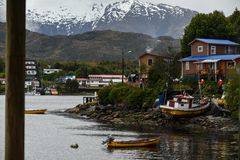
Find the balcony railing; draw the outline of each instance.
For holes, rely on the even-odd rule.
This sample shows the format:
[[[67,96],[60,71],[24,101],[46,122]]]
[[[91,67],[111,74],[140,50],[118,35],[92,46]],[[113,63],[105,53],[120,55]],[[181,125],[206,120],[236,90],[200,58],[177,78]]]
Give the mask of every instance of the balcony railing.
[[[200,75],[205,75],[214,74],[218,75],[220,72],[220,70],[218,69],[216,70],[201,70],[199,71]]]

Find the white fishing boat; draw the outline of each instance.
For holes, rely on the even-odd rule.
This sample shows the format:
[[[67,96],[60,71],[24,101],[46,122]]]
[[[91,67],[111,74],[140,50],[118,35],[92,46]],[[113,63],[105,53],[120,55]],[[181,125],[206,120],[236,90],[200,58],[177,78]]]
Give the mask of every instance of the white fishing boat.
[[[175,117],[191,117],[199,115],[205,112],[209,108],[210,104],[209,98],[203,97],[199,99],[196,99],[193,97],[189,95],[183,94],[179,95],[177,95],[173,97],[173,99],[168,100],[166,105],[160,105],[159,107],[163,113],[165,113],[170,116]]]

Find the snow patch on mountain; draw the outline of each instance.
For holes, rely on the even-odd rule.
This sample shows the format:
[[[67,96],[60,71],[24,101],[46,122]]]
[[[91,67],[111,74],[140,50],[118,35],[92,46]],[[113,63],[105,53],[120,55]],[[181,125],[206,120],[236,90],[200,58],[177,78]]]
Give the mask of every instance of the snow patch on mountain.
[[[58,9],[58,11],[46,11],[40,12],[36,9],[31,10],[29,9],[28,9],[26,14],[27,18],[27,20],[29,20],[37,22],[44,24],[51,23],[55,23],[62,22],[63,24],[67,24],[67,22],[76,23],[80,21],[81,19],[78,15],[74,15],[69,11],[70,10],[61,6]]]
[[[102,18],[103,18],[103,19],[108,21],[108,23],[115,21],[119,21],[123,19],[127,12],[129,12],[130,9],[133,2],[133,0],[125,0],[121,2],[116,2],[112,4],[110,4],[106,7],[105,12],[105,13]]]
[[[6,20],[6,7],[5,3],[7,3],[3,0],[0,0],[0,20],[1,22],[5,22]]]
[[[165,4],[155,4],[148,2],[143,2],[139,0],[123,0],[108,4],[106,1],[95,1],[93,4],[92,1],[76,1],[77,6],[70,6],[62,0],[52,9],[42,7],[34,8],[27,5],[26,15],[27,29],[37,32],[53,35],[68,35],[82,33],[95,30],[105,30],[107,29],[119,31],[134,32],[149,34],[153,36],[158,36],[168,34],[171,36],[177,36],[181,35],[185,26],[189,23],[191,19],[198,12],[176,6],[172,6]],[[5,0],[0,0],[0,21],[5,21],[6,18],[5,13]]]
[[[97,20],[103,15],[105,7],[102,3],[98,4],[99,3],[93,3],[91,7],[91,10],[84,15],[83,20],[87,22],[95,21]]]

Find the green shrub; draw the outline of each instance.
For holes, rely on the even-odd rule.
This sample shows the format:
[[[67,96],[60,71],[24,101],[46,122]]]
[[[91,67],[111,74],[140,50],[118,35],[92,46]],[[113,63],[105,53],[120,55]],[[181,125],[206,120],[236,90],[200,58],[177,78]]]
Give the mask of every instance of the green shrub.
[[[171,88],[173,89],[171,90],[186,90],[187,91],[192,90],[192,87],[188,85],[180,84],[172,84]]]
[[[104,105],[111,104],[116,105],[120,104],[124,105],[125,109],[138,109],[136,110],[152,108],[154,103],[160,92],[162,92],[165,88],[165,84],[160,81],[157,83],[155,88],[146,88],[144,89],[124,84],[125,85],[119,84],[105,87],[99,90],[98,93],[99,103]]]
[[[202,94],[206,96],[210,96],[214,95],[218,97],[221,97],[221,93],[222,94],[219,90],[217,82],[213,81],[206,81],[205,85],[202,87],[201,86]]]
[[[66,82],[65,87],[65,91],[68,93],[77,93],[78,92],[79,84],[77,80],[72,80],[68,79]]]
[[[0,94],[4,94],[5,92],[5,85],[0,85]]]
[[[239,65],[234,69],[229,70],[228,74],[228,78],[229,80],[226,87],[226,102],[230,109],[232,113],[232,117],[238,119],[240,114],[240,81],[240,65]]]
[[[152,108],[154,103],[160,92],[158,92],[153,89],[146,89],[144,90],[145,94],[145,95],[143,107],[144,109],[151,108]]]
[[[111,104],[127,103],[126,102],[126,98],[128,95],[129,89],[130,91],[130,86],[124,85],[113,85],[113,87],[110,92],[108,97]]]
[[[126,99],[128,108],[131,109],[141,109],[143,105],[145,96],[145,93],[143,89],[139,88],[135,88],[131,90],[128,95]]]
[[[109,95],[109,94],[111,91],[112,87],[111,86],[107,86],[102,88],[98,91],[97,95],[98,94],[99,103],[105,105],[110,104]]]
[[[198,81],[196,79],[190,78],[184,78],[182,81],[182,85],[187,85],[188,86],[193,90],[197,90],[199,88],[198,85]]]

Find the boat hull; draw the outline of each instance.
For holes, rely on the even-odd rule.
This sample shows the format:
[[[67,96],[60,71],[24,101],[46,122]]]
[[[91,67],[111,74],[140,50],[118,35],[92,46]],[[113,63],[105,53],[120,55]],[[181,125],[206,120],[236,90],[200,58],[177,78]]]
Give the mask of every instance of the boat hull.
[[[205,112],[209,109],[210,103],[207,104],[203,106],[194,108],[184,109],[169,107],[161,105],[160,107],[162,112],[173,117],[192,117],[197,116]]]
[[[25,110],[25,114],[45,114],[47,111],[47,109],[43,109],[33,110],[28,109],[30,110]]]
[[[156,138],[152,139],[144,139],[140,140],[124,141],[113,141],[108,143],[108,147],[122,148],[127,147],[145,147],[152,146],[156,145],[160,143],[160,138]]]

